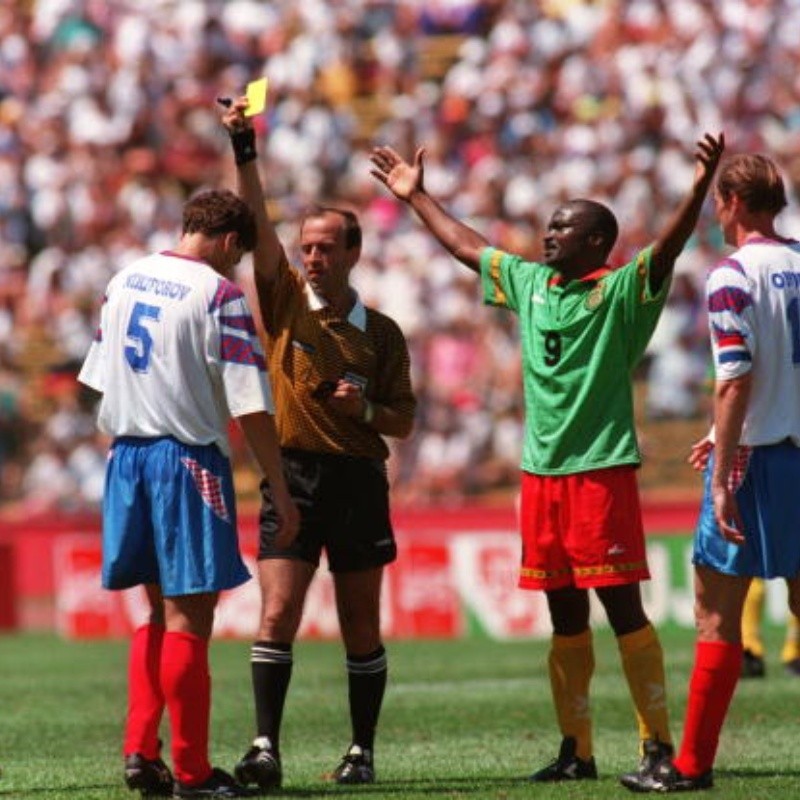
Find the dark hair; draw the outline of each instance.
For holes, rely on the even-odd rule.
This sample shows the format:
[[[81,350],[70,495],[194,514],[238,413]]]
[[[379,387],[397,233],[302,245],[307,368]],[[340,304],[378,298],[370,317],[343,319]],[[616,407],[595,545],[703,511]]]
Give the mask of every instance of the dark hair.
[[[605,244],[604,251],[604,256],[608,255],[616,242],[618,235],[618,224],[615,216],[609,208],[596,201],[585,199],[576,199],[568,202],[564,205],[575,207],[585,220],[586,232],[590,234],[599,234],[603,239]]]
[[[314,205],[304,215],[302,225],[309,219],[321,218],[329,214],[335,214],[341,216],[343,219],[344,244],[347,249],[359,248],[362,243],[362,232],[358,218],[354,212],[347,209],[332,206]]]
[[[257,231],[254,214],[245,202],[230,190],[206,190],[189,199],[185,204],[183,210],[182,230],[183,234],[200,233],[212,237],[230,233],[236,233],[241,247],[247,251],[252,251],[256,245]]]
[[[729,157],[721,168],[716,185],[719,194],[725,201],[734,194],[740,198],[750,212],[766,212],[777,215],[787,204],[783,180],[775,163],[769,157],[759,154],[740,154]]]

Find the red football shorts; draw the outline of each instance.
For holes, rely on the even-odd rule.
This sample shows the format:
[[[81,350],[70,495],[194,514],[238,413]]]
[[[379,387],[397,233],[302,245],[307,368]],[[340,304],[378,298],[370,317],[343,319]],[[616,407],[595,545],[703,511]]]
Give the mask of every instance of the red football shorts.
[[[526,589],[550,590],[567,587],[591,588],[627,584],[650,578],[646,560],[643,528],[635,468],[627,466],[601,469],[562,476],[543,476],[522,472],[521,511],[522,557],[519,586]]]

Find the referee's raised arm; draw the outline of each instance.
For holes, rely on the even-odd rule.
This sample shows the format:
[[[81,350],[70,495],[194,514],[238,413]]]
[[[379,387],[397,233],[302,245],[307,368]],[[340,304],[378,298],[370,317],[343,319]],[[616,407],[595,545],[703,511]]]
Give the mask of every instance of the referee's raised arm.
[[[256,219],[258,233],[256,246],[253,252],[253,264],[257,282],[264,282],[269,285],[275,280],[281,264],[286,262],[285,252],[267,212],[263,187],[258,169],[257,154],[255,143],[255,132],[251,119],[244,114],[248,104],[247,98],[243,96],[224,105],[222,121],[230,137],[237,170],[237,188],[240,196],[252,210]]]

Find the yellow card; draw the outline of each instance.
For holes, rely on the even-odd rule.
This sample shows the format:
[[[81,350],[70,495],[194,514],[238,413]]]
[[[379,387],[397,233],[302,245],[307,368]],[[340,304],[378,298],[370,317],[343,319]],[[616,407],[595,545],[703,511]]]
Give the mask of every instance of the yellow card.
[[[268,84],[268,79],[264,77],[259,79],[252,81],[246,86],[246,95],[249,104],[243,115],[248,117],[256,115],[260,113],[265,109]]]

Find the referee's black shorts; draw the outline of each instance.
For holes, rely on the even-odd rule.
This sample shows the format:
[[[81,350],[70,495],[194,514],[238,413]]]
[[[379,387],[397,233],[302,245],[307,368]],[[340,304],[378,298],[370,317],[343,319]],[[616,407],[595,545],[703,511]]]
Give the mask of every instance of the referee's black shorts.
[[[389,491],[385,461],[288,449],[282,452],[284,471],[289,491],[298,508],[301,518],[299,533],[292,545],[284,549],[276,548],[277,518],[271,499],[270,487],[262,481],[262,503],[260,515],[259,559],[280,558],[299,559],[319,566],[321,550],[325,548],[330,571],[335,573],[370,569],[396,560],[397,551],[389,511]]]

